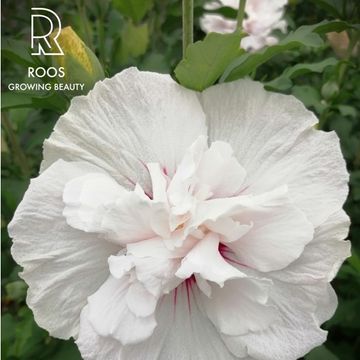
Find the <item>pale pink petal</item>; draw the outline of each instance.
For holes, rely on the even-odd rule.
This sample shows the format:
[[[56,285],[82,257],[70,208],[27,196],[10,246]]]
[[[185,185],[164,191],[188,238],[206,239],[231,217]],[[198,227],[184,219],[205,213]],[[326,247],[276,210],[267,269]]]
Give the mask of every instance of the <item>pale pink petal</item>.
[[[90,173],[73,179],[66,183],[63,194],[64,208],[63,213],[68,224],[74,228],[87,232],[97,232],[102,233],[106,231],[101,225],[106,210],[106,206],[127,193],[117,182],[105,173],[98,172],[96,173]]]
[[[156,325],[154,313],[157,300],[154,296],[145,290],[142,285],[138,284],[132,285],[128,276],[124,276],[120,280],[110,276],[102,286],[92,295],[88,299],[88,319],[95,331],[100,335],[104,337],[111,337],[119,341],[124,345],[142,342],[152,334]]]
[[[27,304],[32,309],[38,325],[48,330],[52,336],[65,339],[77,335],[80,313],[86,303],[87,297],[95,291],[105,280],[109,274],[107,259],[111,254],[116,254],[120,248],[95,234],[89,234],[75,229],[69,226],[62,214],[64,205],[62,199],[65,184],[75,178],[96,171],[96,167],[86,163],[80,162],[69,163],[59,160],[51,166],[37,178],[32,180],[23,200],[17,209],[8,229],[10,235],[13,239],[12,255],[19,265],[25,268],[20,275],[29,286],[27,298]]]
[[[286,268],[276,272],[271,273],[271,276],[283,281],[294,283],[312,283],[320,280],[327,281],[332,281],[344,260],[351,255],[350,249],[351,245],[349,241],[342,241],[347,236],[350,222],[348,217],[344,211],[340,210],[332,215],[322,224],[315,229],[314,240],[309,243],[305,248],[303,253],[300,258],[295,261]]]
[[[185,151],[199,135],[206,135],[205,116],[197,98],[197,94],[180,86],[167,75],[148,72],[141,72],[134,68],[128,68],[111,78],[99,81],[87,96],[80,96],[73,99],[68,112],[61,116],[55,127],[54,131],[44,145],[44,160],[42,166],[42,171],[60,157],[67,160],[85,160],[97,165],[103,169],[122,185],[132,189],[137,182],[142,185],[147,193],[150,189],[150,180],[148,171],[145,164],[151,162],[157,162],[172,176]]]
[[[207,116],[210,140],[220,140],[229,142],[238,160],[247,172],[247,177],[244,183],[243,193],[252,194],[263,193],[281,185],[288,185],[290,198],[306,215],[311,222],[316,226],[322,223],[333,213],[341,208],[347,195],[347,182],[348,178],[345,162],[341,153],[338,138],[335,133],[326,133],[312,128],[317,121],[316,117],[298,100],[291,96],[266,92],[261,84],[248,80],[241,80],[214,86],[204,91],[200,97]]]
[[[250,332],[259,331],[266,329],[278,319],[278,313],[276,307],[268,305],[268,294],[272,283],[264,280],[250,279],[245,279],[237,279],[228,281],[223,288],[213,284],[211,291],[211,298],[203,297],[207,315],[216,326],[221,333],[232,336],[245,334]]]
[[[177,276],[183,279],[189,278],[193,274],[198,274],[204,279],[218,283],[222,287],[225,281],[234,278],[239,278],[247,276],[228,263],[227,263],[221,255],[219,251],[219,236],[213,233],[209,233],[192,248],[192,249],[183,259],[180,267],[176,273]]]

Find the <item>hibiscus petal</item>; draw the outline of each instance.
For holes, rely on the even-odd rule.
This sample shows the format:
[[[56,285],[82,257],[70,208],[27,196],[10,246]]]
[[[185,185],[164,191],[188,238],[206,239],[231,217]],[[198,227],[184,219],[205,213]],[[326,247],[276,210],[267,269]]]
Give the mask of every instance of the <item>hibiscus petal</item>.
[[[169,185],[168,192],[169,200],[172,206],[172,212],[176,215],[182,215],[187,213],[192,208],[194,199],[193,198],[192,190],[195,184],[195,178],[198,167],[204,153],[207,149],[207,138],[204,136],[200,136],[189,148],[186,152],[176,171],[176,172]],[[180,223],[175,221],[172,225],[172,230],[176,228]]]
[[[342,209],[332,215],[322,224],[315,229],[314,239],[305,247],[304,251],[300,257],[286,268],[279,271],[274,272],[269,275],[280,280],[292,283],[311,283],[319,280],[332,281],[344,260],[351,255],[350,248],[352,243],[343,240],[347,236],[349,228],[349,218]]]
[[[245,265],[265,272],[284,268],[300,256],[303,251],[305,246],[312,240],[314,231],[312,225],[307,219],[303,213],[291,204],[287,204],[281,206],[256,209],[249,208],[243,214],[239,215],[239,219],[243,222],[247,223],[253,221],[253,227],[244,235],[238,240],[227,244],[236,254],[241,263]]]
[[[233,155],[233,151],[229,144],[221,141],[217,141],[212,143],[209,149],[204,152],[196,172],[197,177],[200,184],[207,184],[212,194],[212,198],[218,198],[234,196],[241,188],[246,175],[246,172]]]
[[[246,345],[250,356],[258,360],[295,360],[300,358],[306,354],[312,349],[322,344],[326,339],[326,332],[319,327],[318,321],[315,317],[318,311],[317,306],[323,297],[329,297],[328,285],[320,282],[316,284],[310,293],[309,288],[304,288],[300,286],[274,281],[274,285],[271,292],[270,297],[272,302],[278,309],[280,313],[279,320],[266,330],[257,332],[253,332],[237,337],[230,338],[231,344],[230,349],[235,347],[236,340],[240,346]],[[333,306],[327,305],[328,307],[333,309]]]
[[[219,236],[213,233],[209,233],[193,247],[187,255],[183,259],[180,267],[176,273],[176,276],[184,279],[188,278],[194,273],[198,274],[205,279],[211,281],[218,283],[222,287],[225,281],[234,278],[238,278],[245,277],[246,275],[232,266],[224,260],[219,251]]]
[[[122,277],[120,280],[110,276],[102,286],[92,295],[88,299],[88,318],[95,331],[100,335],[104,337],[110,336],[119,341],[124,345],[136,343],[143,341],[152,334],[156,325],[154,314],[156,299],[139,284],[134,286],[130,281],[129,276]]]
[[[263,280],[253,279],[234,279],[226,282],[224,287],[212,286],[211,294],[210,298],[203,297],[203,299],[208,317],[214,323],[221,333],[228,335],[239,335],[251,332],[263,330],[267,328],[277,319],[278,315],[276,308],[267,304],[269,289],[271,282]]]
[[[88,232],[104,232],[101,223],[108,204],[127,193],[118,183],[109,176],[103,173],[90,173],[73,179],[66,183],[63,195],[63,200],[65,204],[63,214],[66,218],[68,224],[74,228]]]
[[[223,236],[225,242],[232,242],[238,240],[243,236],[250,231],[253,226],[252,221],[249,225],[240,223],[242,222],[233,220],[233,219],[229,217],[227,218],[221,218],[216,221],[206,221],[204,224],[208,229],[219,234]]]
[[[85,360],[111,360],[115,359],[130,360],[185,360],[192,359],[196,354],[196,360],[232,360],[236,359],[225,346],[214,326],[205,315],[197,299],[200,295],[197,289],[193,288],[188,292],[186,286],[180,286],[176,291],[176,303],[175,299],[175,291],[165,296],[158,306],[156,317],[158,324],[152,336],[143,342],[138,344],[123,346],[112,338],[99,336],[93,329],[86,316],[86,308],[82,315],[80,333],[77,343],[82,355]]]
[[[45,171],[37,178],[32,180],[30,185],[9,226],[9,234],[13,239],[12,254],[14,258],[25,269],[21,275],[29,286],[27,300],[28,306],[33,310],[36,322],[53,336],[65,339],[77,335],[81,309],[85,306],[87,297],[97,289],[108,276],[107,257],[119,251],[119,247],[106,241],[94,234],[88,234],[77,230],[69,226],[62,214],[64,205],[62,199],[65,184],[69,181],[90,172],[102,171],[87,163],[69,163],[59,160]]]
[[[189,235],[184,241],[181,247],[170,250],[165,244],[163,239],[159,237],[154,238],[134,243],[127,244],[128,253],[133,255],[136,257],[147,257],[147,256],[159,259],[173,259],[183,257],[187,254],[190,250],[198,241],[197,239]]]
[[[79,336],[76,341],[76,343],[81,353],[82,359],[87,360],[117,360],[121,358],[121,354],[122,346],[120,342],[115,339],[111,337],[103,337],[98,334],[94,329],[89,321],[89,308],[87,304],[81,313],[80,322],[80,327]]]
[[[348,177],[344,160],[341,153],[338,139],[335,133],[325,133],[311,128],[317,121],[315,116],[303,106],[301,102],[294,97],[265,91],[261,84],[248,80],[241,80],[233,82],[217,85],[205,90],[200,97],[208,122],[210,139],[228,141],[232,147],[237,158],[248,174],[243,189],[244,193],[259,193],[267,191],[286,183],[289,187],[290,197],[299,208],[304,211],[309,219],[315,226],[323,222],[328,216],[341,208],[347,195],[347,183]]]
[[[156,235],[152,226],[152,222],[156,220],[158,212],[162,212],[162,208],[161,204],[153,204],[148,200],[144,199],[135,192],[128,192],[106,207],[106,212],[102,219],[101,226],[104,232],[108,232],[113,239],[116,239],[117,242],[124,245],[128,243],[135,242],[152,238]]]
[[[148,171],[145,164],[151,162],[159,162],[169,176],[173,175],[186,150],[198,136],[206,134],[205,116],[197,98],[196,93],[182,87],[172,80],[170,76],[147,72],[141,72],[134,68],[129,68],[111,78],[97,83],[94,88],[88,95],[74,98],[67,113],[60,117],[51,136],[44,144],[44,161],[42,165],[42,171],[60,157],[69,160],[86,160],[104,169],[117,181],[121,184],[132,188],[137,181],[144,187],[146,192],[150,190],[150,181]]]

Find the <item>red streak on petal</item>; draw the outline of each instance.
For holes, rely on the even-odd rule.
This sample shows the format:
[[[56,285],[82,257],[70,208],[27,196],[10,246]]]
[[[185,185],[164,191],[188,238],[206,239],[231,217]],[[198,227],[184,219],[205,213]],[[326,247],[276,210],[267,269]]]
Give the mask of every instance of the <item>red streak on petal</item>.
[[[145,195],[149,197],[149,199],[151,199],[152,201],[153,197],[152,194],[148,193],[149,192],[144,191]]]
[[[227,261],[238,265],[241,266],[247,267],[247,265],[241,263],[234,258],[236,257],[234,253],[229,247],[222,243],[220,243],[219,246],[219,251],[223,258]]]
[[[173,295],[174,315],[175,317],[177,302],[178,304],[178,295],[179,291],[184,290],[186,291],[186,296],[188,305],[189,313],[191,313],[191,295],[193,291],[193,287],[196,283],[196,280],[194,275],[192,275],[192,276],[184,280],[178,287],[174,289]]]
[[[175,288],[174,293],[174,309],[176,307],[177,301],[177,294],[178,288]]]
[[[191,313],[191,303],[190,292],[192,292],[192,287],[196,282],[196,280],[193,274],[191,277],[185,280],[185,285],[187,294],[187,298],[188,304],[189,313]]]

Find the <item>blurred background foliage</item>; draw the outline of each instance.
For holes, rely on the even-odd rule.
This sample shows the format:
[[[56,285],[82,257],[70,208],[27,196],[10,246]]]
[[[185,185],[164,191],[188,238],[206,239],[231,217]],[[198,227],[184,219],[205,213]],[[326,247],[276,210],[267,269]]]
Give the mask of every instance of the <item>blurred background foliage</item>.
[[[27,66],[50,66],[49,57],[30,56],[30,7],[35,6],[45,6],[55,11],[62,20],[63,27],[70,26],[84,43],[85,48],[97,55],[102,68],[101,76],[109,77],[129,66],[136,66],[140,69],[172,74],[182,55],[181,30],[181,1],[177,0],[47,0],[41,1],[3,0],[2,5],[2,91],[2,215],[1,220],[2,246],[2,359],[35,359],[70,360],[81,359],[73,340],[63,341],[52,338],[34,322],[32,312],[25,306],[26,284],[17,276],[20,269],[11,258],[10,251],[11,241],[8,236],[6,228],[32,177],[37,176],[41,159],[42,143],[49,135],[59,115],[65,112],[74,93],[68,92],[8,92],[8,83],[36,81],[54,82],[54,79],[30,80],[27,76]],[[355,28],[340,32],[321,35],[325,41],[313,46],[299,46],[295,49],[281,52],[251,72],[250,76],[265,83],[268,89],[294,95],[320,118],[320,128],[326,131],[335,130],[339,136],[350,174],[350,193],[344,208],[353,220],[349,237],[352,242],[352,257],[346,261],[333,283],[339,298],[339,306],[334,317],[323,326],[330,332],[327,342],[306,356],[305,360],[359,360],[360,347],[360,126],[359,32]],[[360,4],[359,0],[290,0],[285,16],[291,31],[300,26],[314,24],[326,19],[333,20],[337,19],[352,23],[360,22]],[[195,0],[195,40],[202,40],[205,35],[199,27],[199,18],[204,11],[205,0]],[[234,10],[224,7],[217,11],[228,17],[236,17]]]

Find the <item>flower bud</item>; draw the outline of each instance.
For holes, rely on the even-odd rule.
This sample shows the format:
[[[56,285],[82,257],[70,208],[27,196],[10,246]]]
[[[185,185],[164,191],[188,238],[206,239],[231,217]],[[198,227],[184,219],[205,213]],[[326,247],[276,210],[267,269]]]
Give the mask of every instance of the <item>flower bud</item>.
[[[339,87],[336,81],[332,80],[329,80],[323,85],[321,89],[321,93],[322,97],[326,100],[330,100],[335,98],[339,93]]]
[[[57,40],[64,54],[59,56],[53,56],[53,61],[56,66],[64,68],[64,77],[57,77],[58,83],[68,84],[70,85],[79,83],[84,85],[81,89],[73,90],[69,90],[72,95],[86,94],[91,89],[97,81],[104,79],[105,75],[102,67],[96,56],[85,44],[73,30],[70,26],[63,28]],[[57,34],[57,29],[51,34],[53,35]]]

